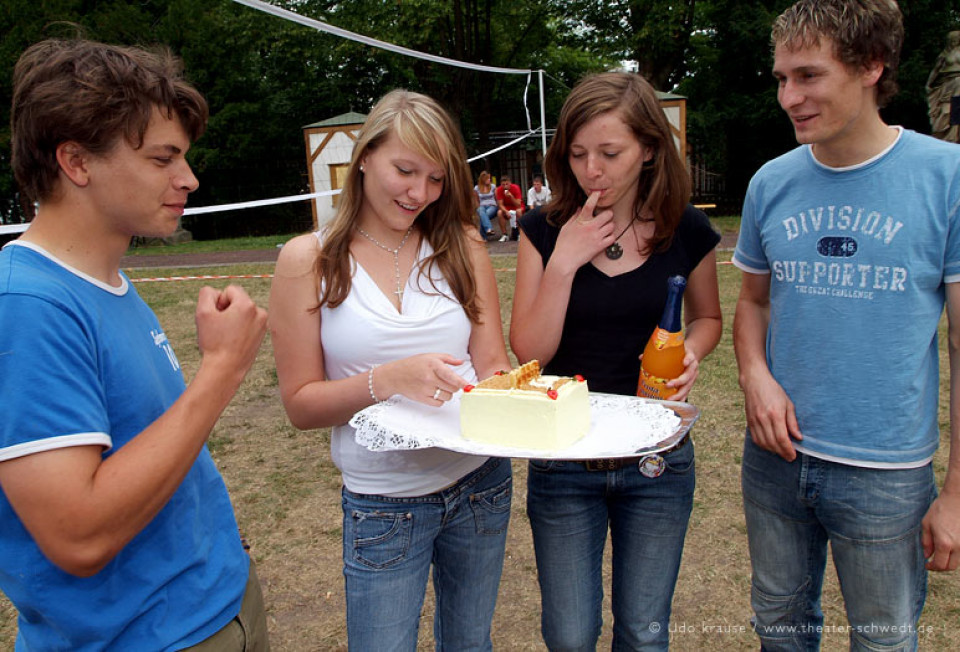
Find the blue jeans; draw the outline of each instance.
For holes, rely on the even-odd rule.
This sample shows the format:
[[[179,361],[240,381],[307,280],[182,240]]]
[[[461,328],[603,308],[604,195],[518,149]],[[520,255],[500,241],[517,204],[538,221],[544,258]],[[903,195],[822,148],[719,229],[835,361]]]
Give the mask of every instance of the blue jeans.
[[[401,498],[357,494],[343,488],[343,551],[349,650],[364,651],[416,650],[419,621],[431,564],[436,602],[434,629],[437,650],[491,650],[491,625],[503,563],[512,492],[512,470],[508,459],[490,458],[485,464],[444,490],[421,497]]]
[[[588,471],[581,462],[532,460],[529,465],[527,508],[533,533],[542,605],[542,634],[549,650],[595,650],[602,626],[603,553],[609,525],[613,555],[612,602],[614,650],[667,650],[670,610],[696,485],[693,442],[664,456],[667,469],[656,479],[642,475],[636,463],[615,471]]]
[[[495,204],[493,205],[481,206],[477,207],[476,211],[479,217],[480,223],[480,231],[481,237],[486,238],[492,229],[492,220],[497,214],[498,208]]]
[[[931,465],[905,470],[871,469],[830,462],[799,453],[792,463],[756,446],[747,434],[744,450],[741,480],[753,575],[751,596],[756,628],[764,650],[818,650],[823,622],[820,598],[829,540],[849,623],[851,650],[917,650],[918,641],[916,628],[926,596],[926,576],[921,538],[921,520],[937,494]]]

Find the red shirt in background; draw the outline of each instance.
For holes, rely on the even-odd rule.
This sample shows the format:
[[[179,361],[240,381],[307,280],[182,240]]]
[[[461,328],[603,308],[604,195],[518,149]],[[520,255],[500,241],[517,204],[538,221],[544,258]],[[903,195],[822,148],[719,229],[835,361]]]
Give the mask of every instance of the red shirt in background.
[[[508,210],[517,210],[519,213],[523,207],[522,195],[520,187],[516,184],[511,183],[509,187],[510,191],[510,196],[506,196],[504,185],[498,185],[496,189],[495,195],[498,202],[502,202],[504,207]]]

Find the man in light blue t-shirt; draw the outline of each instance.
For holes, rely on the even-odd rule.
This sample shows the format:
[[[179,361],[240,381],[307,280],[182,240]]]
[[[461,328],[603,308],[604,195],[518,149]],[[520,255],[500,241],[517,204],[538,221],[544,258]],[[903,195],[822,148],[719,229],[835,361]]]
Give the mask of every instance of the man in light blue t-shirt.
[[[733,327],[748,428],[742,466],[742,488],[753,572],[752,597],[756,629],[766,650],[817,649],[823,624],[820,595],[829,542],[844,597],[852,648],[916,649],[918,622],[926,594],[926,570],[954,570],[960,560],[960,455],[954,454],[939,498],[930,461],[940,441],[938,422],[939,377],[937,327],[945,304],[949,321],[950,365],[960,365],[960,147],[885,124],[878,111],[893,96],[903,30],[901,13],[894,0],[800,0],[775,20],[772,37],[779,102],[792,122],[800,147],[762,166],[748,187],[734,262],[744,273]],[[960,452],[960,423],[951,423],[951,449]],[[951,390],[951,408],[960,407],[960,396]]]
[[[165,237],[172,233],[197,182],[184,156],[206,126],[208,108],[200,94],[182,79],[179,61],[170,55],[79,40],[49,40],[28,47],[14,67],[12,117],[12,165],[21,193],[38,207],[25,235],[0,250],[0,503],[0,588],[19,611],[16,650],[180,650],[199,645],[215,650],[268,650],[263,602],[257,577],[241,541],[226,488],[205,445],[208,435],[253,362],[265,332],[267,315],[238,287],[201,289],[195,318],[202,362],[188,387],[165,331],[118,266],[133,236]]]

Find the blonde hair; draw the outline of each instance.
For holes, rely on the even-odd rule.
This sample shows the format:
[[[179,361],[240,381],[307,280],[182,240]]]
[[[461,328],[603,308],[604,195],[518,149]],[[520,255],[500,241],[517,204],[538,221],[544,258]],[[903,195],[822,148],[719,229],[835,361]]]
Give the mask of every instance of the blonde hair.
[[[643,165],[638,184],[637,198],[634,207],[634,220],[650,214],[654,219],[655,229],[649,244],[650,251],[659,251],[668,247],[690,198],[691,184],[686,168],[677,151],[671,130],[653,87],[640,75],[618,72],[608,72],[589,76],[580,81],[571,92],[563,105],[556,133],[544,160],[545,174],[550,180],[553,199],[547,206],[548,219],[554,226],[560,226],[576,214],[588,198],[573,173],[568,160],[570,146],[578,131],[588,123],[601,115],[613,113],[619,117],[643,146],[652,152],[652,159]]]
[[[850,68],[857,69],[875,62],[882,63],[884,70],[876,85],[878,107],[883,108],[898,91],[896,79],[904,33],[901,11],[894,0],[800,0],[783,12],[774,22],[771,33],[771,43],[773,47],[781,45],[791,50],[820,44],[821,39],[828,39],[832,42],[837,60]]]
[[[434,100],[424,95],[400,89],[387,94],[374,106],[361,129],[354,149],[336,214],[324,233],[324,241],[315,266],[321,289],[320,304],[336,307],[345,300],[351,289],[351,267],[349,246],[364,198],[360,162],[391,135],[396,136],[402,144],[444,169],[443,187],[437,200],[428,205],[416,219],[422,235],[433,247],[433,254],[420,263],[418,273],[430,277],[429,270],[435,264],[472,322],[479,323],[480,309],[477,287],[470,262],[468,235],[473,227],[472,184],[465,149],[460,132],[447,112]]]
[[[478,189],[482,187],[487,187],[488,189],[492,186],[490,173],[485,170],[480,172],[478,176],[476,185]]]

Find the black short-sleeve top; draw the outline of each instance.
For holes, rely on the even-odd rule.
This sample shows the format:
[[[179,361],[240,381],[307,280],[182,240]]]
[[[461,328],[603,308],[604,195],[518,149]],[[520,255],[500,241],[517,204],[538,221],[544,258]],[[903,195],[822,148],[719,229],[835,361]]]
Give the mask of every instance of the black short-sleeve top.
[[[641,266],[617,276],[608,276],[589,263],[581,267],[575,275],[558,349],[543,373],[568,376],[581,373],[588,381],[591,391],[629,395],[635,395],[640,368],[639,357],[662,314],[666,301],[668,277],[675,275],[688,277],[706,255],[716,247],[720,238],[703,212],[688,204],[668,249],[651,255]],[[544,267],[554,250],[560,229],[547,223],[545,212],[538,208],[520,218],[520,225],[525,235],[541,255]]]

